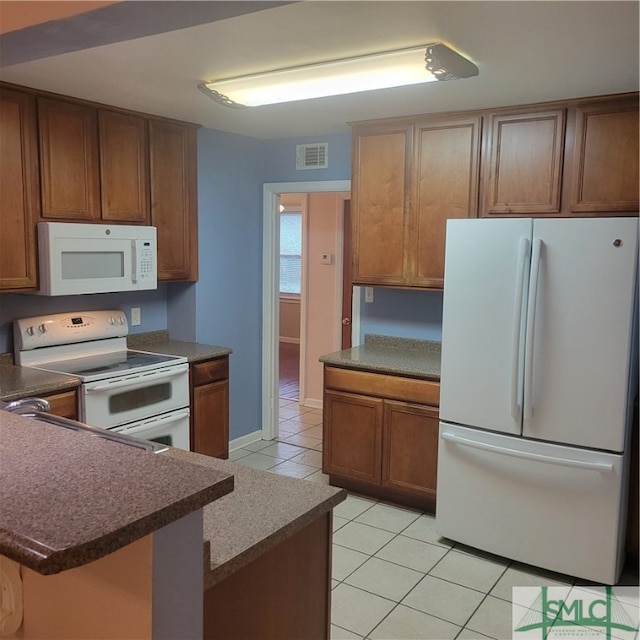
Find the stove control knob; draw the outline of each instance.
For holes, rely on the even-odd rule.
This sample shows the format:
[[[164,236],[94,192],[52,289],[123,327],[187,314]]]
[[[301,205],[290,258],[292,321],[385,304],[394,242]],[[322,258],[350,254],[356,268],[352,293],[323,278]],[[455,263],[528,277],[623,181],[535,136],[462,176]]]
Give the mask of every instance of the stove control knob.
[[[118,323],[121,325],[124,325],[124,317],[122,316],[121,315],[118,319]]]
[[[110,325],[114,325],[115,324],[115,320],[114,317],[110,316],[109,318],[108,316],[108,322]]]
[[[26,332],[29,336],[33,336],[35,333],[35,329],[33,326],[29,326],[26,330]]]
[[[46,324],[43,323],[39,325],[38,329],[41,334],[42,334],[46,333],[47,329]]]

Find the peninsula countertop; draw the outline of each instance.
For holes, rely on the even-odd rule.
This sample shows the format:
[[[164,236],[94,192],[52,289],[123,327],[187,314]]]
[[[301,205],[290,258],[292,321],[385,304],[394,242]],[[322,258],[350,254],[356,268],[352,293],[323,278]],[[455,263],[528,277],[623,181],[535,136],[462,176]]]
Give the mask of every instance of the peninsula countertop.
[[[204,510],[205,567],[204,574],[204,588],[208,589],[248,564],[296,533],[343,501],[347,496],[346,490],[320,483],[289,477],[255,469],[236,463],[171,448],[165,455],[182,460],[187,460],[221,472],[233,474],[235,483],[233,492],[206,506]]]
[[[96,560],[216,500],[233,490],[234,480],[231,473],[162,454],[155,454],[22,416],[0,411],[0,554],[45,575],[56,573]]]
[[[356,369],[434,380],[440,380],[441,342],[367,334],[363,345],[321,356],[319,360],[325,364],[338,367]]]

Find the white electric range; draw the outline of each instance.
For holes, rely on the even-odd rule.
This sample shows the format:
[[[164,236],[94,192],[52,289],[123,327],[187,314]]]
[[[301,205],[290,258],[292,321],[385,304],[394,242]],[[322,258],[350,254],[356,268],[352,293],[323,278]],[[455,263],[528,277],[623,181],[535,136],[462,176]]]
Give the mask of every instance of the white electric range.
[[[95,311],[64,313],[26,318],[14,321],[14,358],[18,365],[74,376],[81,380],[80,395],[80,420],[91,425],[188,450],[189,446],[189,376],[187,358],[128,349],[127,345],[128,325],[126,315],[121,310]]]

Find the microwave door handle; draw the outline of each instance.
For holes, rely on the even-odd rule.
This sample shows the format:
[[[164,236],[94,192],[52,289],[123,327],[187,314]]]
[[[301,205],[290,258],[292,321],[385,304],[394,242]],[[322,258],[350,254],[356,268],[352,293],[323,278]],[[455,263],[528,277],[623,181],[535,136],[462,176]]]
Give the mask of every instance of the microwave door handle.
[[[133,284],[138,282],[137,264],[138,264],[138,240],[131,240],[131,255],[132,259],[131,270],[131,278]]]

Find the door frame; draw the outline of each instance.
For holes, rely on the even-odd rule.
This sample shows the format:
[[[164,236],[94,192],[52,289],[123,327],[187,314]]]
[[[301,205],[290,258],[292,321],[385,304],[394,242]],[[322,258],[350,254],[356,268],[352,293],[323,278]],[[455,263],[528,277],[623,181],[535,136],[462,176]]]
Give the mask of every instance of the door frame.
[[[263,311],[262,328],[262,439],[267,440],[275,439],[278,432],[279,406],[279,355],[277,347],[279,340],[279,196],[283,193],[342,192],[351,190],[351,180],[335,180],[333,181],[321,181],[270,183],[263,183],[263,281],[262,304]],[[352,323],[352,336],[359,336],[359,304],[357,311],[354,304]],[[354,295],[354,300],[359,300],[359,296]],[[352,337],[352,344],[356,344]]]

